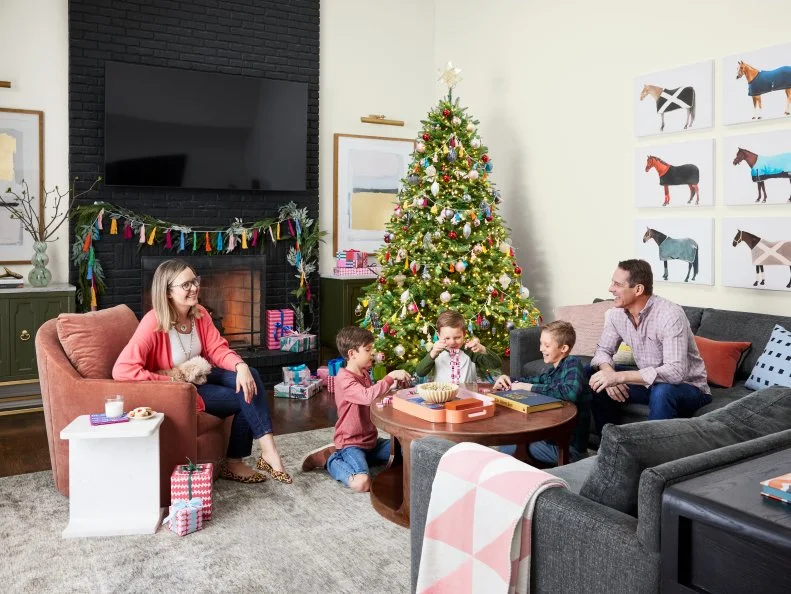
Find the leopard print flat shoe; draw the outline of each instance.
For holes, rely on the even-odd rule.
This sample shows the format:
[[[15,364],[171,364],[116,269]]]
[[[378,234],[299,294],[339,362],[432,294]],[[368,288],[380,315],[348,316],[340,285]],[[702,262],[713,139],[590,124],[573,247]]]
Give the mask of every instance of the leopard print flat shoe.
[[[274,480],[286,484],[293,484],[293,479],[289,474],[283,471],[276,470],[260,456],[256,465],[257,469],[267,472]]]
[[[224,463],[220,470],[220,478],[234,481],[246,484],[262,483],[266,480],[265,476],[259,473],[255,473],[249,476],[242,476],[230,471]]]

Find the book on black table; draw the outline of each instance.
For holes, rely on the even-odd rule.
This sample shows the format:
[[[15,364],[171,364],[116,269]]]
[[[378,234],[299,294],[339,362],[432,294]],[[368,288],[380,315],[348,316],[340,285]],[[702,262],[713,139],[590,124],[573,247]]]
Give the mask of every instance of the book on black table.
[[[528,391],[527,390],[517,389],[518,390],[495,391],[489,393],[488,395],[494,398],[496,403],[525,413],[529,413],[558,408],[563,407],[563,401],[553,397]]]

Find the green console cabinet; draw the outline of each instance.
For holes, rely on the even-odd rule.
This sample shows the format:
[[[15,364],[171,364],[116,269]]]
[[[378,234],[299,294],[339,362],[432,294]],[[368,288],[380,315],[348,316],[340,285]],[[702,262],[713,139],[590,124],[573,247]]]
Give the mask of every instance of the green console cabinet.
[[[3,289],[0,293],[0,410],[30,406],[31,402],[41,403],[38,387],[35,341],[37,331],[43,323],[65,312],[73,312],[75,307],[75,287],[65,284],[54,284],[42,289],[27,287],[16,289]]]
[[[355,315],[355,309],[359,303],[358,299],[363,293],[363,288],[376,282],[376,278],[371,276],[365,277],[329,277],[321,277],[320,288],[320,326],[321,344],[335,351],[335,340],[338,330],[345,326],[358,323],[363,317]]]

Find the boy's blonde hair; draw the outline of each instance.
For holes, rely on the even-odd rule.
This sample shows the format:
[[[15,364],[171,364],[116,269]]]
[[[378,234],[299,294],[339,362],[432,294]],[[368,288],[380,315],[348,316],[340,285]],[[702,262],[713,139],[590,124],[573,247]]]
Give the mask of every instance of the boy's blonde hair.
[[[373,334],[369,331],[363,328],[356,326],[346,326],[340,330],[336,336],[336,345],[340,354],[344,359],[348,359],[348,352],[373,343],[375,339]]]
[[[437,317],[436,327],[438,332],[444,327],[449,327],[466,331],[466,327],[465,318],[458,312],[451,310],[445,310]]]
[[[542,333],[545,332],[551,334],[560,347],[566,345],[569,347],[569,352],[574,347],[576,340],[576,333],[571,323],[561,320],[557,320],[545,325],[542,329]]]
[[[170,259],[161,263],[155,271],[152,282],[151,294],[152,304],[158,322],[157,331],[168,332],[176,323],[178,319],[178,314],[168,297],[169,292],[172,288],[171,284],[175,278],[185,270],[189,269],[196,273],[191,267],[182,260]],[[201,315],[197,307],[192,307],[188,316],[200,319]]]

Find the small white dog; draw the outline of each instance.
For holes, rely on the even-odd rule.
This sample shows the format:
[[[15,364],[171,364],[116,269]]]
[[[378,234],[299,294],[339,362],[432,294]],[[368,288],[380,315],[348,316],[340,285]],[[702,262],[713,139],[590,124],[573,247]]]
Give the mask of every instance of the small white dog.
[[[175,381],[192,383],[196,385],[202,385],[206,383],[208,374],[211,372],[211,366],[209,362],[201,356],[196,356],[169,370],[161,370],[157,373],[174,378]]]

